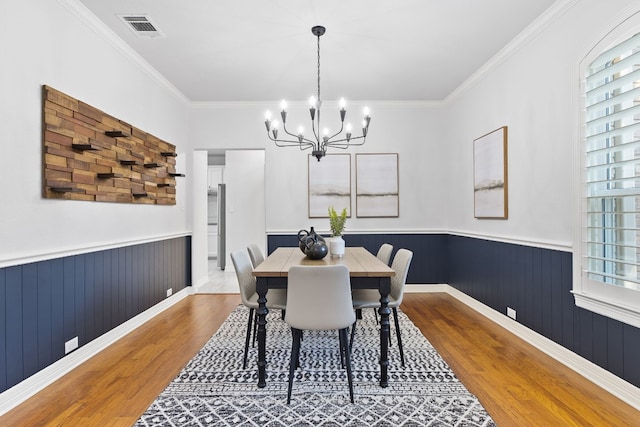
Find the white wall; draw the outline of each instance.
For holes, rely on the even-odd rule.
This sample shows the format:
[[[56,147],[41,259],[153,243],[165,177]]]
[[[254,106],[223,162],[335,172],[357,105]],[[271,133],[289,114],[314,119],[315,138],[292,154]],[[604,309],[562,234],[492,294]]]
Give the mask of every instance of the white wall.
[[[451,165],[446,164],[449,148],[444,138],[445,130],[442,119],[440,104],[371,102],[372,118],[369,136],[364,146],[350,149],[352,169],[352,217],[347,222],[347,232],[370,231],[441,231],[446,229],[448,191],[447,182],[453,172]],[[192,112],[189,133],[196,148],[264,148],[266,152],[266,232],[293,232],[315,226],[318,231],[329,232],[328,219],[308,218],[307,191],[307,151],[302,152],[296,148],[279,148],[267,139],[263,116],[266,109],[278,109],[279,102],[275,101],[269,104],[259,103],[235,104],[199,105]],[[359,152],[365,153],[388,152],[399,152],[400,218],[355,218],[355,154]],[[323,111],[326,122],[330,125],[332,109],[336,109],[335,103],[324,102]],[[292,116],[296,108],[308,114],[306,104],[290,104],[290,124],[298,123]],[[354,114],[362,110],[361,104],[348,107]]]
[[[449,228],[453,231],[568,248],[572,247],[574,218],[573,167],[574,158],[573,149],[578,136],[579,80],[578,63],[605,33],[612,23],[629,14],[629,9],[640,10],[640,2],[631,0],[582,0],[575,2],[560,2],[571,6],[546,27],[537,29],[540,33],[496,63],[489,73],[478,74],[475,81],[448,102],[445,113],[447,126],[446,140],[451,144],[451,157],[447,160],[455,169],[450,193],[457,196],[449,200]],[[508,156],[509,164],[509,220],[476,220],[473,215],[473,140],[503,125],[509,126]]]
[[[249,244],[256,243],[265,251],[264,244],[266,232],[265,225],[265,150],[228,150],[225,154],[226,214],[226,253],[217,255],[226,257],[226,266],[233,269],[230,253],[236,250],[245,250]]]
[[[0,204],[11,207],[0,210],[0,266],[20,263],[35,257],[192,231],[191,149],[244,148],[265,149],[266,225],[267,232],[292,232],[314,225],[319,231],[328,231],[327,220],[307,218],[307,152],[275,147],[265,136],[263,117],[266,108],[277,109],[278,102],[198,105],[192,108],[170,85],[127,51],[103,26],[84,13],[76,0],[9,2],[0,15],[0,41],[4,58],[12,58],[0,67],[0,109],[3,119],[2,151],[5,162],[0,171]],[[346,233],[362,231],[447,231],[566,247],[572,247],[573,203],[572,175],[573,145],[577,135],[578,63],[612,23],[640,6],[638,0],[582,0],[557,2],[567,9],[559,16],[531,32],[534,36],[491,65],[488,73],[481,72],[443,104],[371,102],[373,118],[367,145],[350,151],[354,167],[356,152],[398,152],[400,163],[400,218],[348,219]],[[145,206],[47,200],[41,198],[41,84],[47,84],[178,146],[178,169],[183,168],[188,177],[178,179],[178,205],[171,207]],[[503,125],[509,126],[509,221],[473,219],[473,139]],[[335,105],[326,101],[323,110],[327,119]],[[303,104],[291,103],[292,119],[295,107],[307,111]],[[349,106],[350,112],[360,111],[362,104]],[[355,190],[355,171],[352,167],[352,186]],[[21,43],[13,43],[18,34]]]
[[[189,204],[188,178],[177,178],[177,206],[151,206],[43,199],[41,195],[42,165],[42,112],[41,85],[46,84],[171,143],[177,145],[178,169],[190,168],[190,160],[186,159],[188,135],[188,105],[162,78],[154,78],[142,62],[137,62],[118,47],[122,43],[106,34],[89,28],[92,16],[74,15],[68,6],[77,5],[75,0],[31,0],[4,2],[0,16],[0,43],[3,60],[0,69],[0,110],[2,117],[2,151],[3,165],[0,169],[0,266],[22,263],[40,257],[48,257],[94,247],[185,233],[189,227],[186,211]],[[100,28],[100,24],[92,23],[94,28]]]
[[[192,248],[192,284],[197,287],[208,282],[208,227],[207,223],[208,197],[207,193],[208,181],[208,169],[207,160],[208,154],[206,150],[197,150],[193,152],[193,167],[190,172],[193,176],[193,225]]]

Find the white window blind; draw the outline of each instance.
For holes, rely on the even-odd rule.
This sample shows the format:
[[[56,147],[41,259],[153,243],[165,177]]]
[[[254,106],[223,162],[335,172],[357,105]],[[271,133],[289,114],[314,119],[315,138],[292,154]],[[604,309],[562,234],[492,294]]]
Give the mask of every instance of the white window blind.
[[[586,111],[585,122],[585,177],[586,193],[583,206],[587,218],[583,223],[583,272],[589,280],[634,290],[640,290],[640,33],[602,53],[586,67],[585,102]]]

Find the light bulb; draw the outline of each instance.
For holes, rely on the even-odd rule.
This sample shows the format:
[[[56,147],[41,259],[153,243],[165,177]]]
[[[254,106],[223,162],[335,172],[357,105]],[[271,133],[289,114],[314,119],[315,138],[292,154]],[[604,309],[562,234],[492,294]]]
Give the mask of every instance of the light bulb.
[[[316,108],[316,105],[317,101],[315,97],[313,96],[311,96],[309,100],[309,103],[311,107]]]
[[[370,111],[368,107],[364,107],[363,113],[365,117],[368,117],[370,115]]]
[[[346,103],[345,99],[343,98],[341,98],[339,102],[339,105],[341,109],[345,109]]]
[[[268,109],[265,113],[265,119],[267,120],[271,120],[272,115],[270,111]]]
[[[283,99],[281,102],[281,107],[282,111],[285,111],[287,107],[287,103],[286,100]]]
[[[299,126],[298,129],[298,133],[299,135],[303,135],[304,131],[304,130],[303,126]]]
[[[276,120],[274,120],[271,124],[271,125],[273,129],[277,129],[279,126],[279,122]]]
[[[346,132],[351,133],[352,129],[352,127],[351,123],[348,123],[346,126]]]
[[[328,128],[324,128],[323,130],[323,134],[324,136],[328,136],[329,134],[329,130]]]

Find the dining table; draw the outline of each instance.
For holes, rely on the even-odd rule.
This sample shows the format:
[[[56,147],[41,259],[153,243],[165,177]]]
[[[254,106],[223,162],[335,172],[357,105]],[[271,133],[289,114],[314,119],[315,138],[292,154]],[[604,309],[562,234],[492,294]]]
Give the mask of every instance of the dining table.
[[[341,264],[347,266],[350,275],[351,289],[377,289],[380,294],[380,307],[378,311],[380,318],[380,387],[388,387],[388,348],[390,328],[389,317],[391,310],[388,306],[388,299],[391,279],[395,274],[394,270],[375,256],[364,247],[347,247],[343,256],[335,257],[329,255],[319,260],[313,260],[309,258],[297,247],[278,247],[261,263],[254,268],[253,273],[256,279],[256,288],[258,296],[257,323],[258,355],[257,365],[258,369],[258,387],[262,388],[266,386],[266,358],[267,322],[266,317],[268,310],[266,306],[268,289],[286,289],[289,268],[295,265],[305,265],[316,266]]]

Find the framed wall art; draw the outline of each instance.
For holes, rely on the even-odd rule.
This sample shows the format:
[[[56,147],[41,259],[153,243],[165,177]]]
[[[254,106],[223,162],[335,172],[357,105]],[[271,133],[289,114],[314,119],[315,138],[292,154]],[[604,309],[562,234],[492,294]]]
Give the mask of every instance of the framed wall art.
[[[508,219],[507,139],[507,126],[504,126],[474,140],[473,146],[474,160],[474,218],[503,219]]]
[[[308,190],[309,218],[328,218],[328,212],[329,206],[333,206],[340,213],[344,207],[347,209],[347,216],[351,216],[351,154],[328,154],[319,161],[311,155],[308,156]]]
[[[383,153],[381,154],[356,154],[356,217],[399,217],[399,190],[398,153]]]

